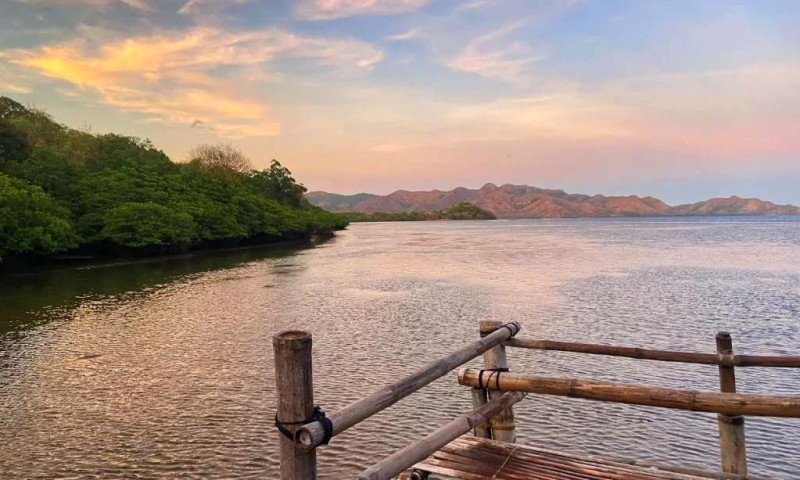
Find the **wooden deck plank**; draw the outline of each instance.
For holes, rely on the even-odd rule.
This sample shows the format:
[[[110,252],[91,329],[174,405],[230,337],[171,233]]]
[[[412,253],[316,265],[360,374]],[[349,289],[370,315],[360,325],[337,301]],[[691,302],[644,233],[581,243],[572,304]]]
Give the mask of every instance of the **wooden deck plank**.
[[[581,455],[517,444],[506,443],[467,435],[453,441],[424,461],[414,466],[418,469],[445,476],[470,480],[485,480],[489,479],[506,480],[704,480],[721,478],[718,474],[685,468],[663,468],[652,464],[640,465],[635,462],[590,455]]]
[[[648,480],[669,479],[680,480],[697,478],[693,476],[688,477],[679,475],[673,475],[660,473],[654,474],[643,468],[609,461],[585,461],[566,454],[553,454],[549,452],[542,452],[528,448],[517,449],[517,458],[523,462],[535,464],[545,464],[549,465],[559,472],[574,471],[584,474],[589,479],[628,480],[635,479]],[[481,450],[486,449],[490,450],[495,449],[501,451],[509,449],[500,442],[493,444],[488,443],[476,444]]]
[[[522,468],[517,465],[518,462],[508,462],[506,461],[514,458],[514,454],[513,450],[509,450],[506,454],[501,456],[493,454],[491,458],[495,460],[491,464],[494,469],[494,473],[500,478],[504,476],[510,476],[522,473],[536,471],[542,474],[558,475],[558,478],[565,480],[591,480],[598,477],[590,477],[575,471],[561,470],[550,465],[544,464],[529,464]],[[443,453],[453,457],[469,458],[476,461],[481,461],[482,458],[486,458],[486,452],[471,446],[457,448],[451,448],[449,453]],[[438,452],[433,456],[438,457],[443,452]],[[527,478],[523,476],[520,478]]]
[[[564,452],[535,446],[537,447],[527,447],[526,450],[533,450],[537,453],[547,453],[571,461],[579,460],[604,465],[616,465],[620,468],[626,467],[632,467],[642,471],[652,469],[685,475],[677,478],[706,478],[718,480],[742,480],[740,475],[711,471],[688,467],[680,467],[673,465],[666,465],[648,461],[635,460],[591,454],[582,454],[570,452]],[[471,436],[465,435],[456,440],[460,442],[464,442],[471,445],[480,444],[482,440],[507,449],[509,444],[486,439],[476,439]],[[746,480],[768,480],[763,476],[747,475]]]

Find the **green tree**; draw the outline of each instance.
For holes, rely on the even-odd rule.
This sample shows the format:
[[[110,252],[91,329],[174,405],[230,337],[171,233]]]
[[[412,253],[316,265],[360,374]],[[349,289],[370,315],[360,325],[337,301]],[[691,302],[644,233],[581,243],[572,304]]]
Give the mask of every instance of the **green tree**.
[[[22,130],[9,122],[4,120],[0,120],[0,168],[4,168],[4,165],[9,162],[20,161],[25,159],[31,154],[31,147],[25,134]]]
[[[24,181],[0,173],[0,258],[13,254],[36,253],[53,253],[63,251],[76,246],[68,211],[60,205],[39,187],[31,185]]]
[[[190,215],[150,202],[145,203],[124,203],[111,210],[105,215],[101,238],[123,246],[135,248],[150,246],[179,245],[186,245],[190,243],[195,234],[195,223]]]
[[[10,174],[42,187],[47,193],[67,204],[71,204],[75,202],[77,194],[77,183],[80,178],[80,169],[68,161],[65,157],[47,149],[36,149],[31,156],[23,161],[10,164],[6,170]]]
[[[307,204],[304,195],[307,191],[306,187],[295,180],[288,168],[284,167],[278,161],[273,159],[268,169],[256,172],[252,172],[249,178],[250,184],[260,193],[281,203],[297,207]]]

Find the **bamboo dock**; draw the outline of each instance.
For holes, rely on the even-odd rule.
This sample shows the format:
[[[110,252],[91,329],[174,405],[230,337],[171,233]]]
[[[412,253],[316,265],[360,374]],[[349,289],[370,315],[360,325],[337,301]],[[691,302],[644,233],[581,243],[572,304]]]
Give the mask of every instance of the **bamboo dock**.
[[[800,417],[800,395],[769,395],[736,393],[735,367],[771,367],[800,368],[800,356],[734,355],[731,336],[723,331],[716,335],[717,353],[695,353],[519,338],[520,324],[485,321],[480,323],[480,338],[452,353],[330,415],[326,415],[314,403],[311,355],[312,335],[303,331],[282,332],[273,338],[275,361],[277,411],[275,422],[279,435],[282,480],[315,480],[317,475],[316,449],[347,430],[483,354],[484,369],[460,369],[457,383],[470,389],[473,408],[422,438],[370,466],[356,478],[366,480],[392,479],[423,480],[433,474],[470,480],[491,479],[640,480],[757,479],[748,473],[744,416]],[[517,444],[513,406],[529,395],[551,395],[717,414],[720,448],[720,471],[700,470],[680,465],[664,465],[630,459],[562,452],[536,446]],[[506,351],[508,347],[616,356],[657,361],[692,363],[719,366],[720,392],[711,392],[605,382],[584,379],[532,376],[510,371]]]

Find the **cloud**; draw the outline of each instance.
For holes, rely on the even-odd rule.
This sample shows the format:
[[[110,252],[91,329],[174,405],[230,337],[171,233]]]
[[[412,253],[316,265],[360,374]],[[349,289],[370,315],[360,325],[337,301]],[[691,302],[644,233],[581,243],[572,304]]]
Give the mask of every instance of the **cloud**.
[[[145,113],[151,121],[189,125],[199,120],[210,129],[224,136],[275,136],[280,130],[260,97],[251,93],[253,85],[263,80],[263,70],[269,68],[274,60],[282,58],[304,59],[327,68],[333,68],[347,72],[368,70],[382,58],[382,52],[369,45],[358,41],[300,36],[283,30],[250,31],[230,33],[219,29],[199,27],[183,33],[174,32],[131,38],[95,45],[84,39],[46,46],[30,50],[17,50],[6,54],[14,64],[33,70],[46,77],[65,81],[82,89],[97,92],[104,103],[126,110]],[[229,69],[225,76],[218,72]]]
[[[488,78],[514,84],[522,84],[527,81],[531,65],[547,57],[546,53],[541,49],[536,49],[525,43],[517,41],[507,42],[506,38],[514,32],[524,27],[530,23],[530,18],[511,23],[489,33],[479,36],[466,45],[458,54],[445,63],[449,68],[482,76]]]
[[[506,0],[474,0],[469,2],[461,4],[457,9],[458,11],[471,10],[479,9],[497,5],[501,3]]]
[[[387,37],[388,40],[397,41],[409,41],[418,39],[423,38],[426,36],[421,28],[414,28],[407,31],[398,34],[392,35]]]
[[[376,145],[369,150],[376,153],[392,154],[399,153],[405,151],[409,148],[404,145],[393,143],[388,143],[386,144],[382,144]]]
[[[31,5],[39,5],[73,7],[80,6],[99,8],[106,8],[114,4],[124,4],[131,8],[144,11],[150,11],[154,8],[149,4],[148,0],[18,0],[16,2]]]
[[[8,64],[9,54],[0,51],[0,94],[4,93],[15,94],[27,94],[32,92],[30,86],[30,79],[16,68],[15,69],[13,64]]]
[[[229,6],[245,4],[254,1],[252,0],[187,0],[185,4],[178,10],[178,14],[188,15],[210,10],[218,10],[226,8]]]
[[[6,92],[18,94],[26,94],[31,93],[31,89],[25,86],[6,82],[4,81],[0,81],[0,92]]]
[[[401,13],[416,10],[427,4],[430,0],[300,0],[295,9],[296,16],[305,20],[328,20],[361,15],[385,15]]]
[[[477,130],[484,130],[480,135],[495,139],[506,138],[559,138],[575,140],[599,139],[603,140],[627,138],[632,134],[627,121],[631,114],[626,107],[621,107],[605,100],[585,93],[564,91],[548,95],[501,98],[493,101],[456,107],[451,111],[451,120],[457,125],[470,125]]]

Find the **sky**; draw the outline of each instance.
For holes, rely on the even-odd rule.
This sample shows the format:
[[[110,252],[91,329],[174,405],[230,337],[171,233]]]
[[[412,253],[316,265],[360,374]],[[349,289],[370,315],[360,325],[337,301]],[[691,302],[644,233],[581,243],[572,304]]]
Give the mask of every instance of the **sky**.
[[[800,2],[793,0],[628,0],[0,0],[0,94],[45,110],[70,127],[149,138],[177,162],[196,144],[230,142],[240,147],[259,169],[278,158],[310,189],[346,193],[479,187],[487,182],[524,184],[590,194],[653,195],[675,205],[723,195],[755,196],[780,203],[800,204]]]

